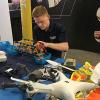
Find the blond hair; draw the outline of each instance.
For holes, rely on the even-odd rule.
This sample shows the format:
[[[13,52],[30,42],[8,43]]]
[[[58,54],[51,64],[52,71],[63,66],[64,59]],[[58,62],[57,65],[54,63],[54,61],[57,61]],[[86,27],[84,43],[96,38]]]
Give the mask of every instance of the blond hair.
[[[47,10],[44,6],[40,5],[38,6],[37,6],[33,9],[32,14],[33,18],[38,17],[45,15],[49,16],[47,15],[49,15]]]

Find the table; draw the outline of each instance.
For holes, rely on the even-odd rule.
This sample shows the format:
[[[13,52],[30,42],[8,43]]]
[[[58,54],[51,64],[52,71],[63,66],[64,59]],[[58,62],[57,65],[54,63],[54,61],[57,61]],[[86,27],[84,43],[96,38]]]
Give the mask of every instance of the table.
[[[85,64],[83,63],[86,61],[87,61],[91,63],[91,64],[95,66],[99,61],[100,63],[100,53],[97,53],[89,51],[82,50],[76,49],[69,49],[68,53],[67,51],[65,56],[66,57],[64,57],[66,61],[66,58],[75,58],[77,63]]]
[[[0,68],[1,68],[6,64],[12,64],[14,68],[15,67],[16,67],[17,62],[18,63],[25,64],[31,72],[32,71],[35,69],[37,69],[43,67],[43,65],[39,65],[35,64],[33,60],[33,56],[31,55],[25,54],[21,56],[20,55],[15,57],[16,56],[8,56],[8,58],[7,63],[4,63],[0,64],[1,65]],[[27,100],[27,96],[26,93],[22,92],[22,91],[15,87],[16,88],[12,88],[0,89],[0,100]],[[44,100],[46,96],[46,94],[40,93],[38,94],[37,94],[31,98],[33,99],[31,100]],[[8,78],[1,75],[0,76],[0,82],[10,82],[12,81],[8,79]],[[51,83],[46,81],[45,80],[45,84]],[[51,58],[54,59],[55,59],[55,57]]]
[[[94,65],[96,65],[99,61],[100,63],[100,54],[95,53],[87,51],[74,49],[70,49],[72,50],[69,50],[66,54],[65,60],[67,58],[75,58],[77,62],[77,63],[81,63],[84,64],[84,62],[88,60],[88,61]],[[9,89],[1,90],[0,91],[0,100],[27,100],[26,95],[26,94],[21,91],[17,88],[7,88]],[[19,56],[13,57],[15,56],[9,57],[8,56],[8,60],[7,63],[10,64],[16,65],[16,63],[19,63],[26,64],[31,71],[31,69],[35,70],[34,69],[42,67],[43,66],[34,64],[34,62],[32,58],[32,56],[28,55],[22,55],[24,56]],[[40,94],[33,96],[32,100],[44,100],[45,96],[46,95]],[[4,80],[8,80],[0,77],[0,81],[1,79]]]

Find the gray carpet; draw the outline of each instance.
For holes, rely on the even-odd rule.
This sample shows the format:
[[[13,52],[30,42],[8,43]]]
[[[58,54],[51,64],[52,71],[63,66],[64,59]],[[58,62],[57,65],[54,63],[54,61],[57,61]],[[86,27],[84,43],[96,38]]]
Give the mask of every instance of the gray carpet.
[[[95,66],[99,61],[100,63],[100,53],[97,53],[83,50],[71,49],[66,53],[65,59],[68,58],[72,58],[76,59],[76,62],[79,63],[84,64],[86,60],[87,61],[91,63],[91,64]]]

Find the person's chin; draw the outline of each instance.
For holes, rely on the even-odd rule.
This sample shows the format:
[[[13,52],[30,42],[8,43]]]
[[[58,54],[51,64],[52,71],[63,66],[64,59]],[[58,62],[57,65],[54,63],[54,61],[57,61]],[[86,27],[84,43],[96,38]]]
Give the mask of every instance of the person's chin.
[[[97,20],[100,21],[100,19]]]
[[[100,39],[95,38],[95,40],[99,43],[100,43]]]
[[[40,28],[41,30],[45,30],[45,28]]]

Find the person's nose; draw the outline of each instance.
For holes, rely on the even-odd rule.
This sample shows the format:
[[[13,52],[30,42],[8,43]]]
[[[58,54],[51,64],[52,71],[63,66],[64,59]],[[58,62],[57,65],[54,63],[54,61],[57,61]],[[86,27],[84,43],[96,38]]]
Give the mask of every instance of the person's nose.
[[[42,23],[39,23],[38,26],[41,27],[42,25]]]

